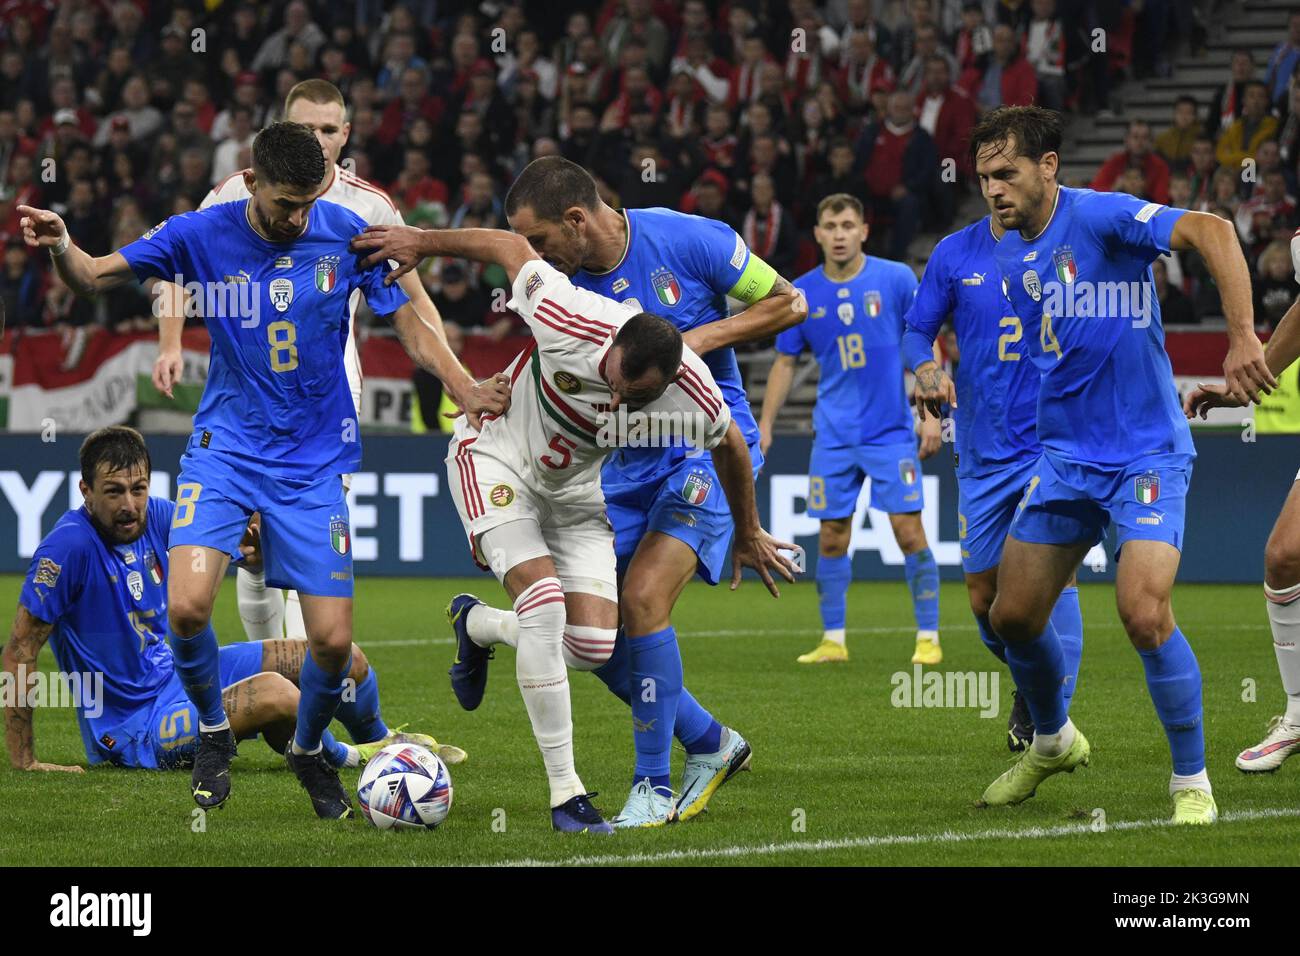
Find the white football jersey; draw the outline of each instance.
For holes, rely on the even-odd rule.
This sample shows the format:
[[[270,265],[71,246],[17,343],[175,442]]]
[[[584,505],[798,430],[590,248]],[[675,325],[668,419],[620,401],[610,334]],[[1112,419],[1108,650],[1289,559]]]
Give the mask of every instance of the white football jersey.
[[[731,421],[729,409],[707,366],[695,353],[684,347],[679,372],[663,395],[637,412],[610,412],[611,394],[604,372],[606,358],[618,329],[640,310],[573,285],[569,278],[539,258],[526,263],[517,274],[508,306],[527,322],[537,341],[515,359],[506,372],[511,381],[511,407],[502,417],[486,416],[473,449],[509,463],[524,479],[535,479],[545,487],[597,481],[602,459],[617,448],[638,443],[679,444],[682,438],[696,447],[712,449],[722,442]],[[457,438],[473,435],[463,416],[457,423]]]
[[[320,198],[345,207],[358,215],[369,225],[404,225],[402,216],[386,192],[335,164],[332,182]],[[361,289],[355,289],[350,298],[350,326],[345,348],[345,366],[354,403],[359,413],[360,409],[363,376],[355,336],[355,317],[361,297]],[[201,209],[214,205],[247,199],[250,195],[243,178],[244,170],[230,175],[210,191],[201,204]]]

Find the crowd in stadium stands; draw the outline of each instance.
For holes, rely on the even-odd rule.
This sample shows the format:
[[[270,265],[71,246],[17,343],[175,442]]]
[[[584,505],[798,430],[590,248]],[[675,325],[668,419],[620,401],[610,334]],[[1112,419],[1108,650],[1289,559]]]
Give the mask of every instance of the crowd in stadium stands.
[[[351,109],[351,136],[343,158],[359,176],[387,189],[409,223],[426,226],[505,226],[501,200],[513,177],[532,158],[559,153],[593,170],[608,201],[627,206],[663,205],[724,220],[781,273],[793,277],[817,264],[810,222],[818,199],[833,190],[858,195],[870,212],[873,252],[905,260],[917,233],[961,224],[954,213],[976,190],[964,140],[980,113],[1000,105],[1036,102],[1075,113],[1109,113],[1111,86],[1126,77],[1168,76],[1170,51],[1202,44],[1212,0],[888,0],[496,2],[290,0],[268,3],[143,0],[0,0],[0,239],[5,243],[0,291],[11,328],[151,327],[149,291],[130,287],[91,303],[73,297],[43,260],[20,244],[16,204],[55,208],[80,246],[99,255],[130,241],[167,216],[196,208],[213,184],[248,165],[254,132],[281,117],[285,92],[302,78],[325,77],[341,89]],[[1178,101],[1167,130],[1131,123],[1122,150],[1105,163],[1090,183],[1233,218],[1253,264],[1260,322],[1276,322],[1293,293],[1284,245],[1296,223],[1297,161],[1300,150],[1300,15],[1295,15],[1266,64],[1241,51],[1213,102]],[[505,275],[472,263],[431,262],[423,275],[447,323],[498,338],[523,331],[492,304]],[[1198,262],[1170,256],[1156,273],[1167,318],[1173,323],[1215,313],[1214,290]],[[1105,31],[1106,52],[1094,50],[1097,29]],[[1242,177],[1244,159],[1254,160],[1255,175]]]

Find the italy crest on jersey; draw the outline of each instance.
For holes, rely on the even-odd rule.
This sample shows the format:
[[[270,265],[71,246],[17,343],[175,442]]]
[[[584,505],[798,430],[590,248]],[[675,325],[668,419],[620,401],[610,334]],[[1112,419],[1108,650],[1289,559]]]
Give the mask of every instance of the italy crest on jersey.
[[[348,554],[349,542],[349,526],[345,517],[335,516],[331,518],[329,527],[331,544],[332,549],[341,556]]]
[[[323,294],[328,294],[335,288],[337,281],[337,272],[339,261],[339,256],[323,256],[316,262],[315,277],[315,285],[318,291]]]
[[[1074,259],[1071,247],[1064,246],[1057,249],[1053,255],[1057,278],[1062,284],[1071,284],[1077,276],[1077,266]]]
[[[911,459],[903,459],[899,461],[899,473],[901,481],[906,484],[914,484],[917,476],[915,462]]]
[[[674,274],[665,267],[660,267],[651,274],[651,283],[661,304],[673,308],[681,299],[681,288]]]
[[[1153,504],[1158,500],[1160,491],[1159,484],[1159,476],[1155,474],[1141,475],[1135,479],[1135,497],[1140,504],[1147,505]]]
[[[159,561],[155,553],[151,551],[145,555],[144,562],[149,571],[150,577],[154,585],[161,585],[163,580],[161,566]]]
[[[687,503],[697,506],[702,504],[707,498],[712,486],[712,479],[707,472],[700,470],[692,470],[688,475],[682,489],[682,496]]]
[[[864,295],[864,308],[867,315],[871,318],[876,318],[881,314],[882,308],[882,299],[878,290],[867,291]]]

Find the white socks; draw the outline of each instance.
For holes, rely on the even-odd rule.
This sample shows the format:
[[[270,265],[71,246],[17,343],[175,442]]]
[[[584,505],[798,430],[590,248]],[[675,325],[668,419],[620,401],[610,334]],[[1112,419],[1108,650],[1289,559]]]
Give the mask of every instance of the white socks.
[[[1265,585],[1266,603],[1281,680],[1287,699],[1286,722],[1300,726],[1300,584],[1285,589],[1275,590]]]
[[[616,629],[608,629],[566,624],[563,635],[563,657],[567,666],[576,670],[592,671],[604,665],[613,653],[617,633]]]
[[[253,641],[276,639],[282,637],[285,615],[285,599],[282,590],[267,587],[263,571],[255,572],[239,567],[236,586],[238,610],[248,640]]]
[[[1035,732],[1031,746],[1035,752],[1042,756],[1051,757],[1056,757],[1066,752],[1073,743],[1076,735],[1076,729],[1071,720],[1068,720],[1056,734],[1042,734]]]
[[[496,644],[505,643],[512,647],[518,647],[519,621],[514,610],[501,610],[482,603],[470,607],[466,617],[466,627],[471,640],[480,647],[489,647]]]
[[[1213,794],[1207,771],[1204,767],[1198,774],[1183,776],[1172,774],[1169,786],[1169,792],[1171,796],[1179,790],[1190,789],[1202,790],[1208,794]]]
[[[846,628],[837,628],[824,630],[823,635],[823,640],[828,641],[844,646],[846,642]]]
[[[548,576],[536,582],[519,595],[514,604],[518,633],[516,665],[518,683],[548,775],[551,796],[550,805],[555,808],[586,791],[574,768],[571,708],[568,679],[562,649],[565,626],[565,603],[560,580]]]
[[[929,640],[936,645],[940,645],[939,634],[938,630],[918,630],[916,637],[917,641],[924,640]]]
[[[285,598],[284,634],[285,639],[294,639],[307,640],[307,633],[297,590],[287,590],[284,592]]]

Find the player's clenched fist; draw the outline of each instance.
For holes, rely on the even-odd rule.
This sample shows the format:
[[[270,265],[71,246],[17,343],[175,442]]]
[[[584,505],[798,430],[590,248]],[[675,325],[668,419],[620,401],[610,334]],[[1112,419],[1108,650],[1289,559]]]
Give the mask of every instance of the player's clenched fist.
[[[500,372],[487,379],[476,383],[462,396],[458,396],[462,411],[466,416],[469,423],[476,430],[481,429],[481,419],[484,414],[500,416],[510,409],[511,389],[509,377]],[[449,413],[447,417],[456,418],[460,413]]]
[[[56,249],[62,244],[66,249],[67,231],[64,222],[56,213],[20,204],[17,209],[21,217],[20,222],[24,240],[28,246]]]
[[[429,253],[426,247],[425,230],[410,226],[384,225],[371,225],[361,234],[352,238],[351,245],[354,251],[371,253],[361,262],[364,268],[372,267],[386,259],[394,261],[398,264],[385,279],[385,284],[390,284],[417,266]]]

